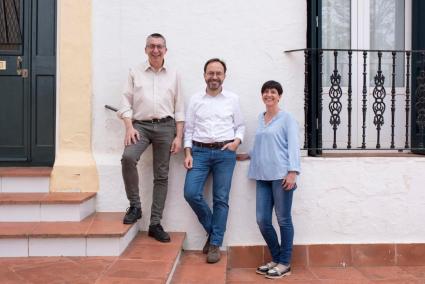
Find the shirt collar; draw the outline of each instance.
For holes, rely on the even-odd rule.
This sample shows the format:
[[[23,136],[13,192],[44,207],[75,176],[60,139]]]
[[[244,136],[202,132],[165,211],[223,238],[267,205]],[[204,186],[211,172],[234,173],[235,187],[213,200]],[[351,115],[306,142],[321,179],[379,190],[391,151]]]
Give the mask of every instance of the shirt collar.
[[[216,96],[214,97],[217,97],[221,95],[225,97],[227,97],[227,95],[228,95],[226,90],[223,88],[222,87],[222,91]],[[204,91],[204,95],[203,95],[204,97],[209,96],[206,92],[207,91]]]
[[[149,60],[146,60],[143,66],[143,70],[145,71],[152,70],[152,71],[154,70],[151,66],[149,62]],[[168,65],[165,60],[164,61],[163,65],[159,71],[160,73],[163,70],[167,70],[168,66]]]

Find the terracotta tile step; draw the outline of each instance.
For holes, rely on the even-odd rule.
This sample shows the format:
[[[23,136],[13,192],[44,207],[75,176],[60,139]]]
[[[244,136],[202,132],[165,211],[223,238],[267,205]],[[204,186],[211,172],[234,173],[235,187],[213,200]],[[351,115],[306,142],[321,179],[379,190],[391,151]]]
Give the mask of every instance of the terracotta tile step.
[[[118,237],[124,236],[130,229],[133,225],[126,225],[122,223],[122,219],[125,213],[119,212],[98,212],[89,216],[80,222],[0,222],[0,238],[59,238],[70,238],[83,237],[87,238]]]
[[[227,265],[227,253],[223,250],[221,259],[218,263],[212,264],[208,264],[206,261],[206,255],[199,251],[184,251],[181,256],[180,261],[173,276],[171,283],[175,284],[192,283],[213,283],[215,284],[226,283]]]
[[[50,193],[0,193],[0,205],[9,204],[7,205],[16,204],[80,204],[87,200],[96,196],[96,192],[54,192]]]
[[[172,275],[172,269],[177,261],[185,237],[185,233],[170,233],[171,239],[171,243],[160,243],[151,238],[144,232],[139,232],[124,254],[120,256],[72,257],[52,257],[0,258],[0,282],[3,283],[168,283]]]
[[[51,167],[0,167],[0,177],[50,177],[52,169]]]
[[[183,243],[187,234],[183,232],[169,232],[170,237],[171,241],[167,243],[162,243],[148,236],[147,232],[139,232],[137,235],[120,257],[121,259],[130,260],[130,259],[137,260],[161,261],[168,262],[174,262],[179,255],[182,249]]]

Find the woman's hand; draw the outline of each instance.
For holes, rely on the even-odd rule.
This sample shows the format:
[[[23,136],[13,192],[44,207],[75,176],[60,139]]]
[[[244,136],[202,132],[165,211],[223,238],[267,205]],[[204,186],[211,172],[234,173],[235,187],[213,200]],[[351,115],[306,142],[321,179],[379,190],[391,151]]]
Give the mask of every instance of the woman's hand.
[[[241,161],[249,160],[250,158],[249,154],[247,153],[240,153],[236,154],[236,160]]]
[[[283,178],[282,185],[282,186],[284,190],[290,190],[294,189],[294,188],[296,184],[297,173],[295,171],[291,171],[289,172],[288,172],[287,176]]]

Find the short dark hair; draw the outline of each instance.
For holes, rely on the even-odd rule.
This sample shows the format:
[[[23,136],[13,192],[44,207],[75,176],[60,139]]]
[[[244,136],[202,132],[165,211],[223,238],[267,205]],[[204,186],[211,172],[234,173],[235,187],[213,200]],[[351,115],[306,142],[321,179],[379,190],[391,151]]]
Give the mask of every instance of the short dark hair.
[[[162,34],[158,33],[153,33],[149,35],[146,39],[146,45],[148,41],[151,38],[159,38],[163,39],[165,47],[166,45],[166,40],[164,36]]]
[[[224,73],[226,73],[227,69],[226,65],[224,61],[218,58],[214,58],[210,59],[205,63],[204,68],[204,73],[206,73],[207,66],[211,63],[216,62],[220,63],[223,67],[224,69]]]
[[[270,81],[265,82],[262,87],[261,90],[261,94],[262,94],[268,89],[276,89],[280,97],[282,95],[283,91],[281,84],[279,82],[272,80],[268,80]]]

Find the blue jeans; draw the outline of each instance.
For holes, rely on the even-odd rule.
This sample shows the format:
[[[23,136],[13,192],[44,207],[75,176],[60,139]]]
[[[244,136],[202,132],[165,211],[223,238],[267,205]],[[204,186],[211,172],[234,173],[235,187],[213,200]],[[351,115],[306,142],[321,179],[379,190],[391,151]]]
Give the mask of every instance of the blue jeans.
[[[267,181],[257,180],[256,183],[256,217],[258,226],[263,237],[266,242],[271,254],[273,262],[282,264],[289,265],[291,260],[293,244],[294,230],[292,221],[291,210],[293,194],[293,190],[287,191],[282,188],[282,180]],[[280,245],[278,239],[275,229],[272,224],[272,212],[274,206],[280,231],[281,243]]]
[[[229,207],[228,202],[233,172],[236,162],[236,153],[229,150],[211,149],[194,146],[192,149],[193,165],[192,169],[187,171],[184,188],[184,197],[191,207],[197,216],[199,221],[210,236],[210,245],[222,246],[222,244],[227,221]],[[210,172],[212,173],[213,181],[213,209],[211,210],[205,200],[203,194],[205,184]]]

